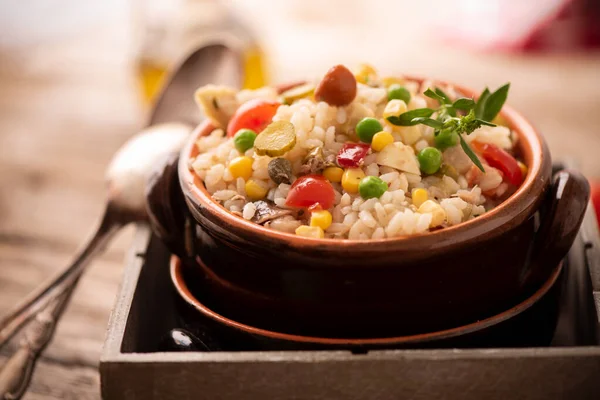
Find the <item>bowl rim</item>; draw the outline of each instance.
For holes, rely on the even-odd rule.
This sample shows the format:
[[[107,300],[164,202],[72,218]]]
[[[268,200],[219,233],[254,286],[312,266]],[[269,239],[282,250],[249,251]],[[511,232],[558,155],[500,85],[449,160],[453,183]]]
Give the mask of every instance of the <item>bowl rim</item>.
[[[246,220],[231,213],[211,197],[201,180],[191,171],[190,159],[198,153],[194,143],[202,133],[202,122],[194,131],[181,151],[178,169],[180,184],[187,201],[196,206],[204,216],[209,217],[215,225],[223,227],[226,231],[235,232],[250,240],[258,237],[270,241],[274,244],[291,246],[299,249],[316,248],[323,250],[334,249],[348,251],[377,251],[383,249],[389,250],[391,245],[405,249],[416,247],[441,250],[455,244],[460,236],[461,242],[470,242],[484,236],[500,235],[511,222],[518,224],[529,217],[529,213],[540,200],[539,196],[550,179],[550,175],[543,172],[550,171],[550,157],[548,148],[543,138],[530,122],[520,112],[505,104],[500,114],[508,123],[512,132],[518,135],[519,143],[528,171],[523,183],[511,196],[493,209],[474,219],[442,229],[418,234],[379,239],[356,239],[312,238],[302,237],[294,234],[273,230]],[[476,92],[469,88],[443,80],[431,80],[431,85],[450,85],[466,96],[477,98]],[[424,78],[405,76],[406,79],[422,83],[430,80]]]
[[[327,345],[351,345],[355,346],[372,345],[391,345],[420,343],[448,339],[486,329],[505,321],[527,310],[540,300],[556,283],[564,267],[563,261],[559,262],[547,280],[533,294],[514,306],[502,312],[478,321],[452,328],[425,333],[402,336],[371,338],[336,338],[308,336],[279,332],[253,326],[233,320],[214,311],[198,300],[189,289],[183,276],[183,269],[181,260],[173,254],[170,260],[170,278],[177,292],[186,303],[205,316],[217,322],[232,328],[251,334],[280,340]]]

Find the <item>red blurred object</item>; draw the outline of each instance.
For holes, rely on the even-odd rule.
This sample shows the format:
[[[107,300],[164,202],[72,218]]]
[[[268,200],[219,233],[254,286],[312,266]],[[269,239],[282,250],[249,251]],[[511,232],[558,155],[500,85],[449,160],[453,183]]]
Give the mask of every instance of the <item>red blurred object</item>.
[[[529,51],[545,52],[595,48],[600,48],[600,26],[597,22],[600,18],[600,0],[542,0],[534,1],[512,0],[488,0],[482,1],[458,0],[450,3],[437,22],[436,33],[441,31],[445,40],[453,44],[486,50]]]
[[[600,224],[600,181],[591,181],[591,196],[592,204],[593,204],[597,219],[599,226]]]
[[[472,144],[475,149],[482,154],[484,159],[489,165],[502,171],[505,179],[510,183],[517,186],[521,184],[523,179],[521,170],[517,162],[517,160],[508,153],[494,144],[480,143],[474,140]]]
[[[365,158],[370,147],[368,144],[354,143],[346,143],[340,150],[337,156],[337,162],[340,167],[349,168],[355,168],[360,166]]]

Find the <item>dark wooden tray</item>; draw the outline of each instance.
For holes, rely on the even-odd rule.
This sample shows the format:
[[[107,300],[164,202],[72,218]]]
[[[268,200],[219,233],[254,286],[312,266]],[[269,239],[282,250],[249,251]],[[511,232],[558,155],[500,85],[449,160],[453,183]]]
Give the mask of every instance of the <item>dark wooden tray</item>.
[[[358,355],[348,351],[234,351],[177,353],[155,352],[162,335],[180,323],[176,305],[178,299],[171,286],[167,265],[170,254],[145,226],[140,226],[128,258],[122,286],[109,323],[108,333],[100,365],[103,398],[112,400],[189,399],[325,399],[329,400],[384,399],[597,399],[600,392],[600,348],[598,340],[598,315],[594,305],[594,298],[600,307],[600,242],[594,214],[590,207],[579,236],[566,261],[569,265],[562,296],[558,326],[551,347],[538,348],[482,349],[380,350]]]

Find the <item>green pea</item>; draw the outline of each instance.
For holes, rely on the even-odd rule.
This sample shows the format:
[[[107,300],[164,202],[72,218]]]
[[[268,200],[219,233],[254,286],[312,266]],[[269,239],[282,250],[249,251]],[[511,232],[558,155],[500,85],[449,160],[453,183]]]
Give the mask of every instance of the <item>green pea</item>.
[[[249,129],[240,129],[234,136],[234,145],[237,150],[241,153],[245,153],[246,151],[254,146],[254,142],[257,136],[255,132]]]
[[[398,99],[403,101],[407,104],[408,104],[411,98],[411,94],[410,93],[407,89],[402,86],[398,84],[392,84],[388,89],[388,100]]]
[[[456,132],[449,130],[439,132],[434,138],[435,146],[439,149],[444,150],[447,148],[452,147],[458,144],[459,140],[458,134]]]
[[[421,171],[427,174],[434,174],[439,170],[442,163],[442,155],[441,151],[433,147],[426,147],[419,152],[417,157],[419,162]]]
[[[367,117],[358,122],[356,126],[356,132],[360,140],[366,143],[370,143],[374,135],[379,132],[383,130],[381,123],[377,119],[373,118]]]
[[[359,189],[359,193],[363,199],[378,198],[382,196],[388,189],[388,184],[384,181],[378,177],[372,176],[367,176],[360,181],[358,189]]]

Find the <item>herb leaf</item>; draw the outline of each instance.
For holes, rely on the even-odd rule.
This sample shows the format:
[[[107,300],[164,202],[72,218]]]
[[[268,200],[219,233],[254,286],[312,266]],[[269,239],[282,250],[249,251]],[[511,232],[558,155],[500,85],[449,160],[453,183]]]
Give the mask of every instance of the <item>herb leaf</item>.
[[[436,87],[435,89],[435,93],[439,96],[444,99],[443,103],[448,104],[452,104],[452,102],[448,95],[443,92],[440,88]]]
[[[428,88],[423,94],[428,97],[438,101],[441,103],[439,104],[444,104],[445,102],[445,98]]]
[[[475,107],[475,116],[479,119],[483,118],[483,116],[485,108],[485,103],[490,94],[490,90],[486,87],[479,97]]]
[[[460,143],[463,150],[471,160],[481,171],[485,173],[484,167],[483,166],[477,156],[470,147],[461,134],[459,134]]]
[[[420,118],[415,118],[410,122],[413,123],[419,123],[437,129],[441,129],[444,125],[444,123],[440,121],[434,119],[423,117],[418,117]]]
[[[510,84],[509,82],[489,95],[485,102],[483,116],[480,118],[486,121],[491,121],[495,118],[502,108],[506,100]]]
[[[420,121],[413,122],[414,119],[423,117],[427,118],[431,116],[435,111],[435,110],[427,108],[421,108],[406,112],[397,116],[392,116],[387,118],[387,121],[394,125],[399,126],[411,126],[416,125],[420,123]]]
[[[469,98],[458,98],[452,105],[452,107],[456,109],[465,110],[470,110],[474,108],[476,104],[474,100]]]

